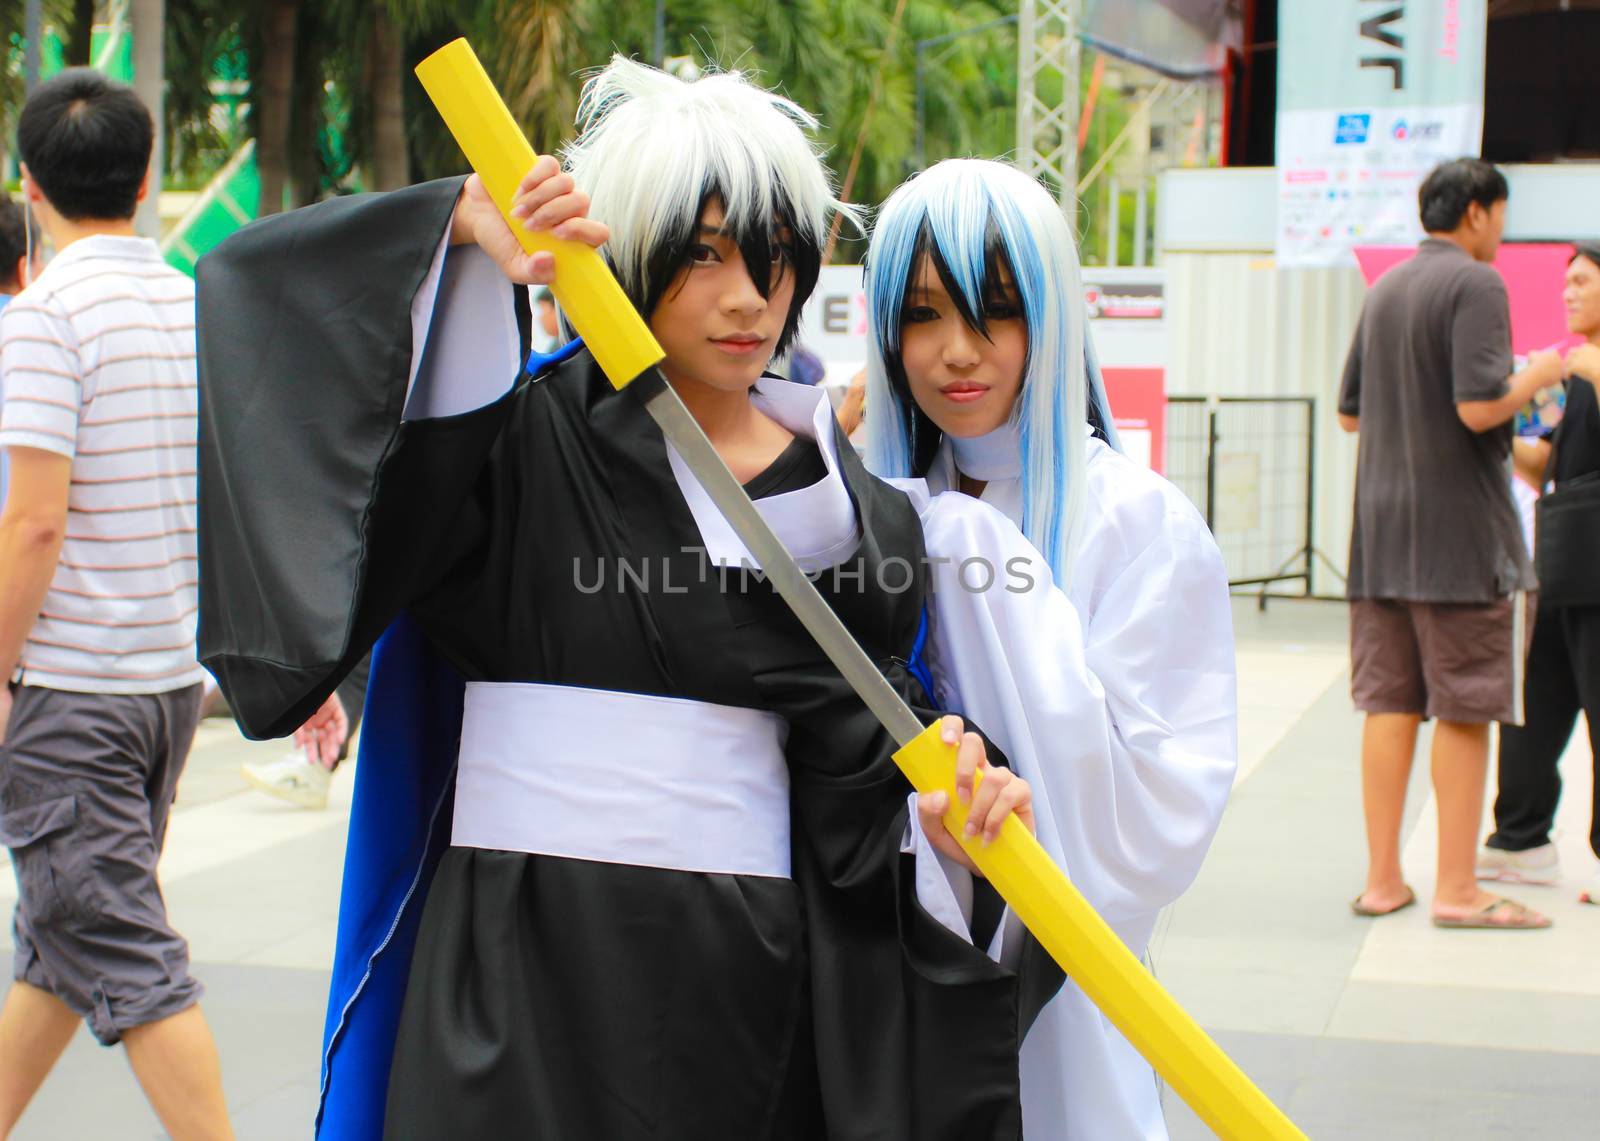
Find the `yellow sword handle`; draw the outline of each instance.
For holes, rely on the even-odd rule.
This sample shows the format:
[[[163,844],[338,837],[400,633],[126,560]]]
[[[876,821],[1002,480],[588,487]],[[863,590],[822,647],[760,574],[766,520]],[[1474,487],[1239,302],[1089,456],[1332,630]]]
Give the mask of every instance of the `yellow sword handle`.
[[[937,722],[894,754],[897,763],[918,792],[946,791],[950,800],[944,823],[1019,919],[1091,1000],[1219,1137],[1232,1141],[1306,1141],[1304,1134],[1277,1108],[1167,992],[1094,909],[1015,816],[1007,817],[997,838],[987,846],[963,834],[968,812],[955,793],[955,747],[944,742]]]
[[[600,255],[589,245],[532,232],[508,214],[517,188],[537,158],[466,39],[459,38],[430,55],[417,66],[415,73],[511,229],[528,253],[547,251],[556,256],[557,276],[551,288],[564,313],[615,387],[620,389],[663,359],[664,353],[645,322],[632,305]]]

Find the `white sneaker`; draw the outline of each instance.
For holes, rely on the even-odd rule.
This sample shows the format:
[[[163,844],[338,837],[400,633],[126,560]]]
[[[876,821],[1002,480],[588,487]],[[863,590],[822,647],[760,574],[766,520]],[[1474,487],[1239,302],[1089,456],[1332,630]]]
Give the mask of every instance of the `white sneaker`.
[[[1561,881],[1557,850],[1552,842],[1541,846],[1523,851],[1510,851],[1487,847],[1481,850],[1476,863],[1476,879],[1535,885],[1554,885]]]
[[[277,761],[260,764],[245,763],[241,765],[241,772],[245,780],[256,790],[300,807],[323,810],[327,805],[332,771],[308,761],[302,753],[294,752]]]

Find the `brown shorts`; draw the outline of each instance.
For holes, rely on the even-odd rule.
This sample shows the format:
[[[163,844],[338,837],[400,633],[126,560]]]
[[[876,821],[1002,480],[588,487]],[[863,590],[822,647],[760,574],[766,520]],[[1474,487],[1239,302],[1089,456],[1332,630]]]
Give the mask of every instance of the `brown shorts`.
[[[1364,599],[1351,602],[1352,695],[1357,709],[1369,713],[1407,713],[1456,722],[1522,724],[1524,665],[1533,627],[1534,595],[1519,593],[1488,604],[1452,604]]]

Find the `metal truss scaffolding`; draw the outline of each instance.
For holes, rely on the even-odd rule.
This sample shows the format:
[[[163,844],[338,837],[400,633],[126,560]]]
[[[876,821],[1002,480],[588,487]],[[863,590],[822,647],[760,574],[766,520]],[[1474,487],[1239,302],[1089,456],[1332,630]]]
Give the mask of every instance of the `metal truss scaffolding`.
[[[1078,0],[1020,0],[1016,162],[1023,170],[1044,181],[1064,203],[1075,201],[1077,154],[1076,146],[1080,48],[1072,14]]]

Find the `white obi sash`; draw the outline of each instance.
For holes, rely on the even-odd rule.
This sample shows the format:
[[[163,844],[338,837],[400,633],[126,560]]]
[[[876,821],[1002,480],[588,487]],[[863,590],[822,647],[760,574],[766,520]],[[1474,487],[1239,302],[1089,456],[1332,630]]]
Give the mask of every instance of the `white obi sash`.
[[[467,684],[453,822],[453,845],[688,871],[788,878],[790,874],[789,777],[783,753],[787,724],[775,713],[676,698],[544,684],[473,682]]]

